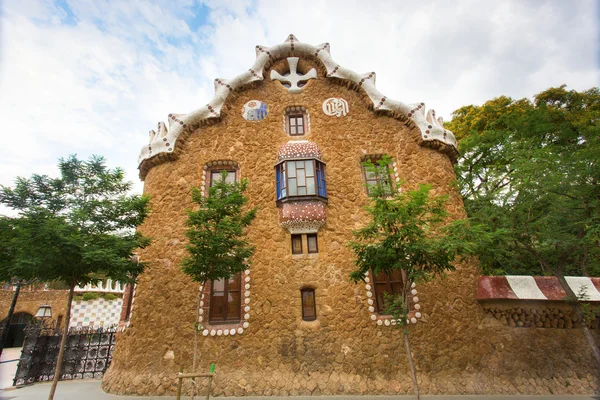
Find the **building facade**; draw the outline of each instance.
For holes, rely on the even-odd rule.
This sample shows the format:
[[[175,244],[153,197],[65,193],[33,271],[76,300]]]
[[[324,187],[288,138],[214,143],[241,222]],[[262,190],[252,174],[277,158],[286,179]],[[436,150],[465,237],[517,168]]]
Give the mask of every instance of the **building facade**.
[[[348,282],[354,259],[347,245],[354,230],[367,224],[368,185],[383,179],[392,191],[430,183],[435,194],[448,194],[448,210],[455,219],[465,217],[462,201],[453,184],[455,177],[452,166],[458,155],[454,136],[424,103],[406,104],[387,98],[375,88],[375,73],[358,74],[334,63],[328,44],[316,46],[301,43],[291,34],[282,45],[256,47],[256,63],[234,80],[215,79],[215,96],[208,104],[188,114],[170,114],[167,124],[160,122],[138,159],[145,192],[151,196],[151,215],[140,229],[154,241],[140,255],[150,266],[139,278],[130,325],[118,338],[112,364],[103,381],[104,389],[113,393],[173,395],[177,371],[191,372],[195,323],[199,324],[199,370],[207,372],[211,363],[217,364],[213,393],[219,395],[287,395],[404,394],[413,390],[401,334],[380,310],[382,292],[394,290],[400,276],[367,276],[361,285]],[[445,278],[414,287],[410,327],[414,356],[423,394],[495,393],[591,393],[599,388],[598,373],[581,332],[574,329],[516,329],[489,315],[477,300],[477,264],[463,262]],[[185,256],[186,211],[192,207],[191,189],[196,186],[206,193],[215,177],[225,169],[229,180],[249,178],[248,203],[259,211],[247,235],[256,249],[247,271],[227,281],[211,282],[201,288],[181,271],[180,263]],[[376,162],[385,154],[394,161],[385,177],[367,173],[361,164],[367,159]]]

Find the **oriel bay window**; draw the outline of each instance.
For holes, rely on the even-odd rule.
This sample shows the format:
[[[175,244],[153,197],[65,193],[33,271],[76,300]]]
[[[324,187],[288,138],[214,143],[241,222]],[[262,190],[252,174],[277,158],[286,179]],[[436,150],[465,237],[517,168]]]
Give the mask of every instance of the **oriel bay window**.
[[[231,278],[212,281],[210,300],[209,323],[236,323],[240,321],[241,309],[241,274],[239,272]]]
[[[326,199],[325,164],[320,161],[313,159],[307,160],[290,160],[284,161],[276,165],[276,175],[277,201],[292,198],[305,197],[318,197]]]

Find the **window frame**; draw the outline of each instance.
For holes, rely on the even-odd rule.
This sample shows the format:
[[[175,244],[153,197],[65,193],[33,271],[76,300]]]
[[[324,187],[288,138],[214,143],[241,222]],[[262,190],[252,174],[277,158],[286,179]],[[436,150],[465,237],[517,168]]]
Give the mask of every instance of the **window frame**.
[[[378,182],[382,180],[382,176],[378,174],[375,174],[375,179],[369,179],[367,174],[370,173],[363,164],[369,162],[378,167],[383,155],[378,155],[376,156],[367,156],[362,158],[361,162],[361,166],[362,174],[365,184],[366,192],[368,196],[373,196],[373,193],[371,191],[373,186],[377,185]],[[394,188],[392,172],[388,164],[386,167],[387,172],[386,177],[390,197],[393,194]],[[374,185],[369,185],[369,182],[374,182]]]
[[[316,254],[319,252],[318,247],[318,234],[316,233],[308,233],[306,234],[307,242],[307,250],[309,254]],[[315,247],[314,251],[311,251],[310,240],[309,242],[309,237],[314,237],[315,239]]]
[[[234,276],[238,276],[237,283],[238,281],[237,290],[230,290],[230,279],[224,279],[224,285],[223,296],[226,300],[223,312],[223,319],[215,318],[214,313],[215,313],[214,309],[215,301],[214,303],[215,281],[211,281],[210,295],[209,300],[209,308],[208,323],[212,325],[239,324],[242,319],[242,284],[241,286],[242,278],[242,273],[238,271]],[[238,315],[236,319],[229,317],[229,295],[230,291],[239,293],[237,307],[238,311]]]
[[[287,133],[291,136],[302,136],[306,135],[307,131],[307,122],[305,113],[301,113],[295,112],[296,113],[291,113],[286,116],[286,121]],[[294,119],[296,123],[298,120],[301,121],[301,124],[292,124],[292,119]],[[292,127],[296,128],[296,133],[292,133]],[[300,134],[298,131],[298,127],[302,127],[302,131]]]
[[[316,294],[315,289],[311,288],[303,288],[299,291],[301,291],[301,300],[302,316],[302,320],[305,321],[309,322],[317,320],[316,305]],[[313,316],[306,316],[305,311],[305,299],[304,294],[307,293],[311,293],[312,295],[312,306]]]
[[[280,162],[275,165],[276,183],[276,199],[278,204],[282,202],[298,199],[318,199],[327,202],[327,185],[326,164],[320,160],[313,158],[303,158],[301,159],[287,159]],[[289,194],[290,188],[290,179],[297,180],[297,176],[289,178],[289,163],[295,163],[299,161],[304,162],[306,167],[306,162],[312,162],[313,175],[310,177],[314,179],[315,194],[308,194],[308,188],[306,194],[298,194],[298,188],[301,187],[307,188],[306,179],[305,175],[305,185],[299,186],[296,182],[296,194],[292,195]],[[299,168],[302,170],[306,171],[306,168]],[[298,167],[294,166],[295,170]]]
[[[303,254],[302,235],[300,234],[291,234],[291,237],[292,255],[298,255]],[[299,238],[300,246],[299,252],[295,252],[294,247],[294,240]]]
[[[371,269],[371,274],[373,285],[373,291],[375,298],[375,309],[377,313],[381,315],[385,315],[385,304],[381,304],[380,305],[379,297],[380,299],[378,285],[385,284],[386,286],[385,290],[381,293],[382,303],[383,303],[383,299],[384,293],[397,294],[403,294],[400,292],[394,292],[393,287],[393,283],[400,283],[401,291],[404,286],[404,278],[402,277],[402,273],[399,269],[398,271],[401,280],[392,280],[391,274],[386,272],[379,272],[384,275],[384,279],[379,281],[378,282],[377,277],[373,271]]]

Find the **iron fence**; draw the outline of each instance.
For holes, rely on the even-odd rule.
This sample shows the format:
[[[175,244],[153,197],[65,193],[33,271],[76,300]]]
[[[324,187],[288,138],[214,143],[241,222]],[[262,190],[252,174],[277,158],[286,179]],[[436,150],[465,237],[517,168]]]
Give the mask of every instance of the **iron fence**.
[[[62,365],[60,380],[98,378],[102,377],[110,365],[116,338],[116,327],[104,328],[84,327],[69,329]],[[31,325],[26,328],[26,334],[21,357],[19,361],[16,374],[13,382],[14,386],[35,382],[53,380],[62,334],[56,328],[37,325]]]

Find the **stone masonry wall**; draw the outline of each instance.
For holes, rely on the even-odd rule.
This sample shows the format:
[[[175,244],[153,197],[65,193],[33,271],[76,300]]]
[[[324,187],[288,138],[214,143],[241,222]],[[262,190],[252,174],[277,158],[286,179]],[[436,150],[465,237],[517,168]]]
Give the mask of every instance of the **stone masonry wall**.
[[[49,304],[52,308],[53,318],[57,319],[59,315],[65,317],[68,294],[68,292],[63,290],[43,290],[29,291],[26,287],[21,289],[15,308],[15,313],[24,312],[28,313],[34,316],[42,304]],[[15,292],[11,290],[0,290],[0,320],[6,319]]]
[[[151,196],[152,213],[141,229],[154,243],[142,252],[142,259],[151,263],[137,285],[134,310],[129,328],[118,337],[112,365],[104,378],[103,388],[111,393],[173,395],[179,367],[191,371],[194,329],[199,286],[182,273],[179,265],[184,255],[186,209],[191,207],[190,188],[201,185],[204,164],[217,160],[234,160],[240,165],[239,176],[251,179],[248,194],[250,206],[258,207],[257,217],[249,230],[249,238],[257,249],[251,263],[250,325],[243,333],[232,336],[199,336],[199,370],[208,371],[209,363],[217,363],[213,395],[296,395],[407,394],[413,391],[401,334],[391,326],[379,326],[370,319],[365,284],[351,284],[347,278],[354,265],[347,245],[353,230],[366,224],[366,215],[362,208],[367,202],[359,159],[367,154],[389,154],[397,164],[398,174],[410,188],[420,183],[431,183],[437,194],[449,194],[448,208],[455,217],[464,217],[462,201],[452,187],[455,177],[448,156],[417,144],[420,133],[407,128],[401,121],[372,112],[357,92],[323,78],[321,71],[317,80],[310,80],[300,94],[289,94],[279,82],[267,80],[234,96],[228,114],[217,124],[203,127],[189,137],[177,160],[152,167],[145,180],[145,192]],[[476,263],[462,263],[449,276],[417,287],[423,317],[416,325],[411,325],[411,338],[421,391],[426,394],[593,393],[600,389],[599,377],[581,331],[558,329],[514,329],[486,314],[475,299],[477,271]],[[318,232],[319,254],[291,255],[290,233],[280,227],[275,199],[275,165],[279,146],[294,138],[313,141],[322,149],[327,175],[327,224]],[[292,104],[306,107],[310,115],[310,133],[303,137],[290,137],[283,131],[282,114]],[[317,320],[309,323],[301,319],[300,289],[305,286],[315,287]],[[249,100],[260,100],[268,105],[268,116],[260,122],[243,120],[240,111]],[[329,117],[322,112],[322,102],[331,97],[343,97],[350,106],[346,117]],[[184,391],[190,392],[190,382],[185,382]]]

